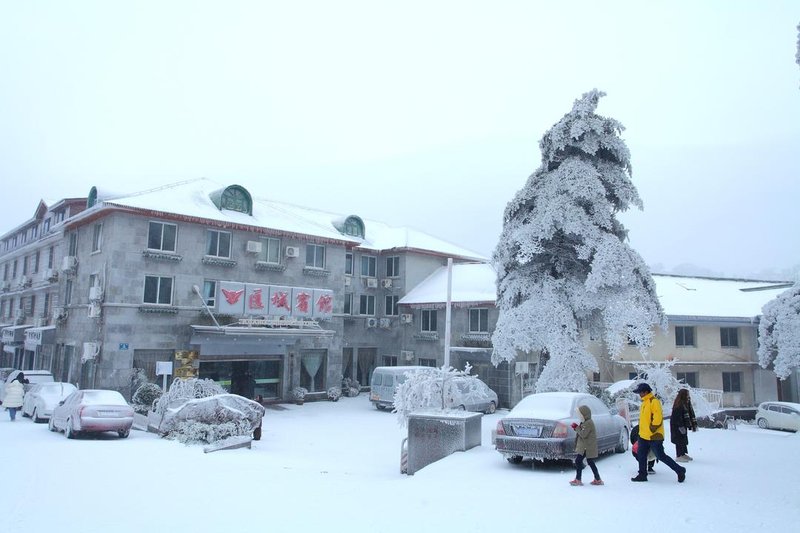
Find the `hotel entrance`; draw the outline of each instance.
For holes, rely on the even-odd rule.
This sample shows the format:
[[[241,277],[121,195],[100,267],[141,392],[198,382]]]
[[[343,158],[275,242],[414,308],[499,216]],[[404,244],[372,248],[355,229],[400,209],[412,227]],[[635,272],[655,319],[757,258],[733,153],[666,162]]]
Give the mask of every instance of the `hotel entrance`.
[[[200,360],[199,377],[203,379],[210,379],[216,382],[232,394],[237,394],[250,399],[260,395],[266,400],[276,400],[281,398],[282,386],[281,382],[282,370],[282,360],[280,356],[268,356],[255,360]]]

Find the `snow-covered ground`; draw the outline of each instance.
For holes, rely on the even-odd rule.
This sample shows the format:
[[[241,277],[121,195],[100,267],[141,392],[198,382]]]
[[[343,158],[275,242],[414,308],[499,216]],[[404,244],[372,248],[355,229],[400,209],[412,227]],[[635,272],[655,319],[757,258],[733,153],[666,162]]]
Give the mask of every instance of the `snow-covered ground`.
[[[267,410],[262,439],[251,448],[204,454],[201,446],[187,446],[136,430],[125,441],[112,435],[72,441],[24,418],[10,424],[6,411],[0,412],[0,456],[3,460],[0,499],[0,532],[39,532],[244,531],[440,532],[537,531],[542,530],[612,532],[641,530],[723,532],[789,530],[799,523],[800,435],[767,430],[740,423],[738,431],[702,429],[690,435],[689,453],[696,459],[687,465],[687,481],[679,485],[674,474],[661,464],[648,483],[631,483],[636,467],[630,453],[606,456],[597,462],[606,486],[569,487],[574,472],[565,464],[536,467],[509,465],[490,445],[490,431],[505,411],[483,417],[483,446],[466,452],[459,452],[409,476],[399,474],[401,438],[405,435],[393,413],[375,411],[365,396],[286,407],[286,411]],[[583,479],[592,480],[588,468]]]

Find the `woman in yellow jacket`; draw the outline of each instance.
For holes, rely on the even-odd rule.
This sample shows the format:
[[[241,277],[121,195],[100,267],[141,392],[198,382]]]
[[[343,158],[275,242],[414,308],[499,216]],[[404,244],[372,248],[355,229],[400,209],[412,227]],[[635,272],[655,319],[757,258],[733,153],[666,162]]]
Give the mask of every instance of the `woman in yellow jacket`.
[[[647,481],[647,460],[648,454],[651,449],[658,459],[665,464],[677,474],[679,483],[685,482],[686,469],[677,464],[674,460],[665,453],[663,448],[664,438],[663,412],[661,402],[653,395],[651,387],[647,383],[641,382],[634,388],[634,392],[639,394],[642,401],[640,413],[638,454],[637,458],[639,466],[638,474],[630,480],[638,483]]]

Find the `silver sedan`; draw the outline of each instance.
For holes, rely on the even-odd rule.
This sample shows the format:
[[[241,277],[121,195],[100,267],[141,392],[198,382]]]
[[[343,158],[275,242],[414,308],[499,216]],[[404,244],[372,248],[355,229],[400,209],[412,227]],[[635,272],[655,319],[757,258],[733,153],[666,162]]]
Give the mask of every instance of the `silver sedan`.
[[[23,416],[31,417],[35,423],[44,422],[50,418],[55,407],[58,403],[77,390],[75,386],[69,383],[55,382],[34,384],[29,391],[25,394],[22,409]]]
[[[108,390],[77,390],[56,406],[49,421],[49,430],[54,431],[63,431],[66,437],[71,439],[81,434],[114,431],[122,438],[128,437],[133,423],[134,412],[119,392]]]

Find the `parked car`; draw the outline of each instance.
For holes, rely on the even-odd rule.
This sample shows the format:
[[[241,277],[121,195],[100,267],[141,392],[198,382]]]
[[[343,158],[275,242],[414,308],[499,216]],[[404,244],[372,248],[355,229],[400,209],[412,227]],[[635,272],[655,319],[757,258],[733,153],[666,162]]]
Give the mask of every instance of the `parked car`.
[[[25,395],[22,408],[22,415],[30,417],[37,423],[44,422],[51,417],[53,410],[58,403],[77,390],[73,384],[60,382],[46,382],[33,385]]]
[[[49,421],[49,430],[54,431],[63,431],[66,437],[71,439],[81,434],[114,431],[122,438],[128,437],[133,423],[134,412],[119,392],[108,390],[77,390],[57,404]]]
[[[756,419],[758,426],[764,429],[779,429],[795,431],[800,431],[800,404],[797,403],[774,401],[760,403],[756,415]]]
[[[526,460],[541,460],[572,459],[575,455],[574,447],[576,435],[570,424],[580,422],[578,407],[584,404],[590,408],[597,433],[598,449],[599,454],[610,452],[624,453],[629,447],[629,428],[624,418],[612,412],[604,403],[594,396],[585,393],[563,392],[550,392],[530,395],[524,398],[503,418],[499,420],[496,428],[495,447],[509,462],[516,464]]]
[[[482,381],[477,378],[457,377],[452,378],[456,385],[454,394],[445,398],[445,408],[460,409],[477,412],[494,413],[498,405],[498,395]],[[385,367],[376,367],[373,372],[370,384],[371,388],[370,399],[377,409],[394,408],[394,395],[398,386],[405,381],[407,372],[431,370],[431,367],[419,366],[390,366]]]

